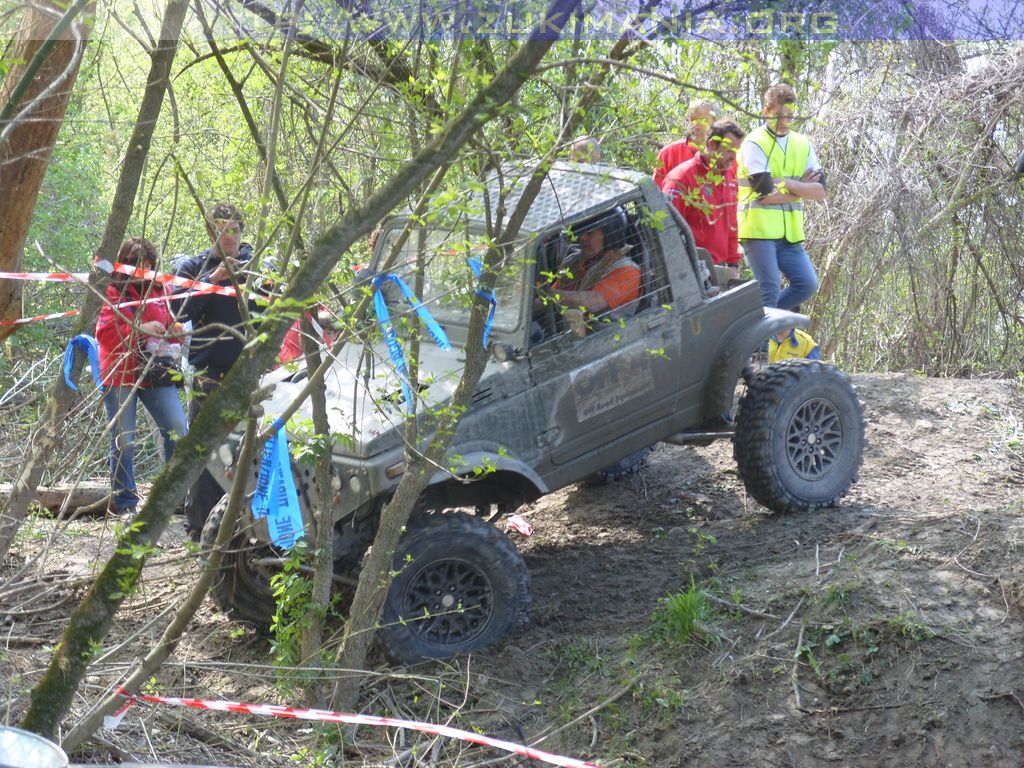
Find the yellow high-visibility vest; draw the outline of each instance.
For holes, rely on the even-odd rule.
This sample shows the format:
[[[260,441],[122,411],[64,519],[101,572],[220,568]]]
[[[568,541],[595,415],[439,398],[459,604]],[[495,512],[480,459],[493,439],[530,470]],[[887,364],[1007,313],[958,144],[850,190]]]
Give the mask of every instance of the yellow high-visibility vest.
[[[784,239],[795,244],[804,240],[803,221],[803,200],[782,204],[766,204],[758,201],[757,196],[749,181],[750,173],[740,162],[737,169],[738,199],[738,235],[740,239]],[[753,131],[745,138],[743,143],[754,142],[768,157],[769,171],[774,179],[799,180],[805,172],[811,145],[805,135],[789,131],[785,152],[766,127],[762,125]]]

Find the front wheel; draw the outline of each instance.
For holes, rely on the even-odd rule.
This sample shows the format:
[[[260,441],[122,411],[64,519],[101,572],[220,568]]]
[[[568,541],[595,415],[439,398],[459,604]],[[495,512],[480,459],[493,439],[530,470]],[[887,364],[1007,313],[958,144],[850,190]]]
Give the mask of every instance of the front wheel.
[[[271,577],[280,569],[266,563],[280,556],[270,545],[255,540],[238,527],[224,552],[221,567],[214,576],[210,589],[210,594],[217,606],[231,619],[252,625],[261,633],[268,633],[276,611],[276,601],[270,583]],[[212,510],[201,534],[201,542],[205,550],[212,550],[228,501],[226,494]]]
[[[759,503],[775,511],[803,511],[832,506],[845,495],[857,478],[863,455],[864,429],[863,407],[849,378],[833,366],[810,360],[791,360],[766,367],[749,381],[746,393],[740,401],[734,440],[734,454],[740,476],[749,494]]]
[[[417,516],[412,520],[395,553],[393,567],[397,574],[385,599],[379,638],[388,656],[397,663],[410,664],[426,659],[439,659],[487,647],[525,624],[530,602],[528,573],[520,553],[500,531],[478,518],[461,512]]]

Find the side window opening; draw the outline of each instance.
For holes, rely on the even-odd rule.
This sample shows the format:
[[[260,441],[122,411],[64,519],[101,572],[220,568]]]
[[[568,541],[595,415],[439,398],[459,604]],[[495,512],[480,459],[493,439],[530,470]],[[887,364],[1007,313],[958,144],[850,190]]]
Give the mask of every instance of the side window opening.
[[[565,334],[581,337],[620,325],[629,318],[669,302],[668,284],[658,239],[648,211],[640,200],[629,200],[543,237],[538,252],[537,289],[531,333],[531,346]]]

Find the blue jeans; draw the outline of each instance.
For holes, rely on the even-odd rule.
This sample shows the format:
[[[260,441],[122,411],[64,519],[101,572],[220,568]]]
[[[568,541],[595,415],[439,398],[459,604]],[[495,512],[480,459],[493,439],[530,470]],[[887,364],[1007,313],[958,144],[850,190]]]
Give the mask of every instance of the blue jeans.
[[[761,289],[764,306],[791,310],[814,295],[818,287],[818,281],[814,268],[802,243],[791,243],[784,239],[771,240],[753,239],[743,239],[742,243],[746,259]],[[789,283],[785,290],[781,290],[780,272],[786,277]]]
[[[104,401],[108,420],[111,424],[110,437],[110,470],[113,507],[118,510],[127,510],[135,507],[138,503],[134,467],[134,455],[137,418],[137,401],[140,400],[152,416],[161,433],[163,454],[165,462],[171,457],[177,439],[187,434],[188,425],[177,387],[134,388],[129,386],[115,386],[105,388]]]

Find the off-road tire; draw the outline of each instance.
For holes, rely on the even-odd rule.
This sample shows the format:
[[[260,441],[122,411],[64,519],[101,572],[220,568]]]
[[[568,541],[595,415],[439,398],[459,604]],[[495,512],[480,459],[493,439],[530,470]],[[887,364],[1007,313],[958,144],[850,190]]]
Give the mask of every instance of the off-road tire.
[[[647,459],[653,450],[654,446],[649,446],[625,457],[619,461],[595,473],[586,479],[586,483],[592,485],[604,485],[640,472],[646,464]]]
[[[740,477],[750,495],[760,504],[777,512],[804,511],[833,506],[842,498],[857,479],[864,448],[863,407],[848,376],[832,366],[817,361],[789,360],[766,368],[751,379],[739,405],[734,442],[734,454]]]
[[[393,568],[397,573],[385,599],[378,637],[388,657],[397,663],[410,664],[426,659],[439,659],[488,647],[526,624],[531,600],[527,568],[518,550],[498,529],[474,516],[460,512],[421,514],[413,518],[395,553]]]
[[[269,573],[265,573],[251,563],[254,558],[276,555],[270,546],[262,542],[252,543],[244,532],[237,529],[223,555],[221,567],[214,577],[210,589],[210,594],[216,605],[231,619],[251,625],[262,633],[268,633],[276,610],[276,601],[269,583]],[[226,495],[215,506],[203,528],[200,540],[205,551],[211,551],[229,499]]]

